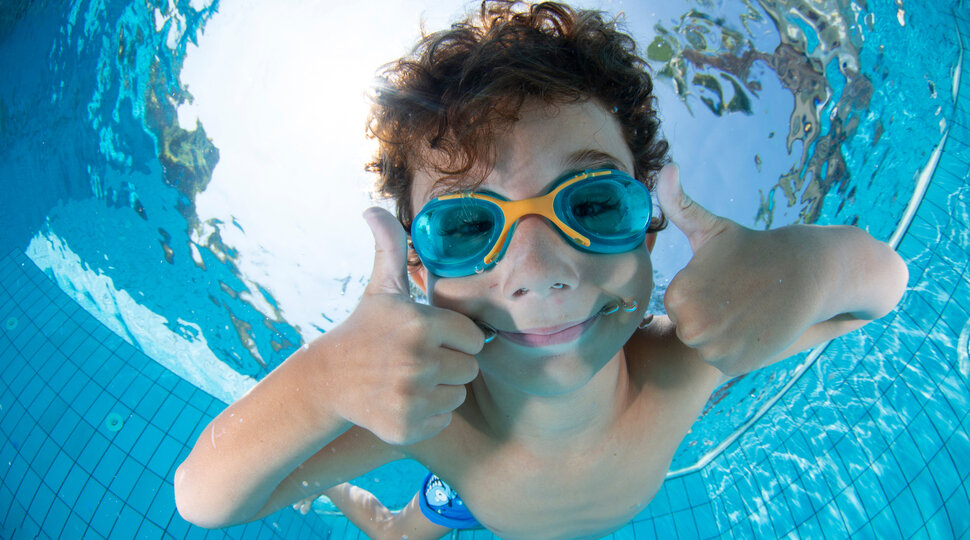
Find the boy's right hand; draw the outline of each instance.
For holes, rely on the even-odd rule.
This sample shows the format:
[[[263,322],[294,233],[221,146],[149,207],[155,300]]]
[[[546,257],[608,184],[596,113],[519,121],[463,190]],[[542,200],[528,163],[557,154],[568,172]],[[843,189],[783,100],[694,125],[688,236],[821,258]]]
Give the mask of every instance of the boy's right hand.
[[[485,333],[469,318],[454,311],[416,303],[411,299],[407,273],[407,250],[406,235],[400,223],[388,212],[379,208],[371,208],[363,213],[375,237],[375,259],[371,278],[357,307],[344,323],[331,330],[327,357],[329,384],[336,386],[336,412],[346,420],[367,429],[389,444],[407,445],[431,438],[450,424],[453,412],[466,398],[465,385],[475,379],[478,373],[476,354],[483,349]]]

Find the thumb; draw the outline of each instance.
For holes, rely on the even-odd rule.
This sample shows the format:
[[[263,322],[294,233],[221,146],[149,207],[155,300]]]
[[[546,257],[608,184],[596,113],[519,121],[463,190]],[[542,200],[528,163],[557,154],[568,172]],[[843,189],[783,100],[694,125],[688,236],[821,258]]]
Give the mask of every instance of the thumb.
[[[375,253],[373,270],[364,295],[383,294],[401,295],[410,298],[410,291],[407,273],[407,238],[403,227],[391,213],[379,207],[370,207],[362,215],[370,227],[375,240]]]
[[[687,236],[693,252],[696,253],[700,247],[723,230],[722,219],[708,211],[691,198],[683,191],[679,176],[679,167],[674,164],[667,164],[660,172],[657,192],[659,204],[665,216],[679,229]]]

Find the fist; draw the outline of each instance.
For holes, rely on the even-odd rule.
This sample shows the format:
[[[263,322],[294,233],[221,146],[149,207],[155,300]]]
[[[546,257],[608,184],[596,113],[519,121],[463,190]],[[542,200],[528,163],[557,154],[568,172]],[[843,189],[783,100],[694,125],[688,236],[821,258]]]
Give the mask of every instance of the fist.
[[[332,364],[333,380],[337,381],[337,413],[348,421],[367,429],[389,444],[407,445],[431,438],[450,424],[453,412],[466,398],[466,384],[477,378],[478,366],[475,356],[484,346],[484,333],[471,319],[457,312],[415,303],[411,298],[407,275],[407,251],[406,234],[399,222],[386,210],[371,207],[364,215],[375,237],[375,254],[372,275],[358,306],[346,321],[329,332],[330,348],[327,358]]]

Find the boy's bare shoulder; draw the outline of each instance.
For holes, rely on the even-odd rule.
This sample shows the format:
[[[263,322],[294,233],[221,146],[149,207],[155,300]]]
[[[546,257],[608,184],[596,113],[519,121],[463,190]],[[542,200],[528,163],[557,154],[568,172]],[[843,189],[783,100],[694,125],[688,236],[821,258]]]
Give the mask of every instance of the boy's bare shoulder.
[[[676,335],[676,327],[667,316],[657,316],[650,325],[635,332],[624,348],[632,382],[641,388],[651,388],[657,391],[681,392],[685,391],[709,394],[728,378],[723,373],[703,360],[697,351],[685,345]]]

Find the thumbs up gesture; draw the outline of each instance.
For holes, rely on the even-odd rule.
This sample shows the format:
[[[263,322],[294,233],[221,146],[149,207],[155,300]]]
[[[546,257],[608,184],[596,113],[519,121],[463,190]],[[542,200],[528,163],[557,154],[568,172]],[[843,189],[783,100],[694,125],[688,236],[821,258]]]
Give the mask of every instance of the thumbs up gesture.
[[[399,222],[388,211],[373,207],[363,214],[375,237],[375,255],[372,275],[358,306],[345,322],[329,332],[333,344],[327,360],[334,363],[332,370],[336,392],[336,412],[345,419],[369,430],[387,443],[399,445],[411,444],[433,437],[450,423],[453,411],[465,401],[467,384],[479,374],[475,356],[484,346],[484,332],[469,318],[456,312],[413,302],[409,295],[406,234]]]
[[[693,255],[687,266],[673,278],[665,293],[665,307],[681,341],[698,352],[704,360],[730,374],[743,373],[759,367],[794,343],[812,324],[836,314],[825,314],[820,281],[833,273],[827,259],[820,227],[796,226],[767,231],[755,231],[709,212],[687,196],[681,187],[678,167],[669,165],[660,172],[658,191],[659,203],[668,219],[688,237]]]

